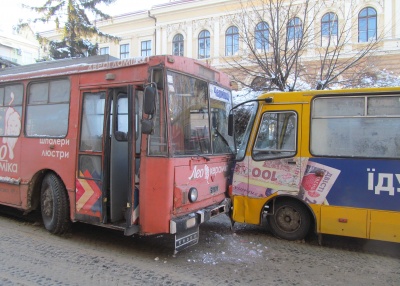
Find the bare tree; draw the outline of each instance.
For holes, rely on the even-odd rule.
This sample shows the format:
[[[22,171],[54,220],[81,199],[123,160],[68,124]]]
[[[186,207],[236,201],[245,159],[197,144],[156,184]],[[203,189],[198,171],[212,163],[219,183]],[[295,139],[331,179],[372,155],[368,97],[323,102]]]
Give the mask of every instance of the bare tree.
[[[338,5],[338,12],[342,18],[339,26],[338,14],[331,12],[324,15],[321,21],[320,37],[321,41],[321,48],[316,49],[319,54],[319,64],[317,76],[315,84],[315,88],[319,90],[326,89],[331,83],[339,83],[341,76],[347,74],[345,78],[351,83],[358,82],[364,76],[366,71],[359,71],[359,65],[363,63],[367,56],[372,54],[375,49],[377,48],[383,37],[383,33],[379,36],[375,33],[360,40],[365,40],[362,44],[358,44],[357,49],[346,50],[353,42],[351,35],[357,25],[358,18],[353,18],[354,5],[353,1],[348,1],[342,6]]]
[[[305,77],[312,83],[315,89],[326,89],[343,75],[361,63],[363,58],[372,52],[378,45],[380,38],[376,37],[369,39],[355,50],[346,51],[354,39],[350,37],[354,23],[351,0],[346,2],[346,8],[342,7],[334,1],[308,0],[301,1],[293,0],[268,0],[250,1],[240,0],[241,8],[239,12],[232,16],[232,20],[239,28],[239,38],[244,43],[244,47],[238,54],[226,59],[227,63],[236,71],[232,75],[234,79],[243,85],[255,89],[294,90],[298,80]],[[336,13],[327,13],[321,17],[321,12],[327,5],[331,6],[335,4],[339,8],[340,20]],[[250,84],[248,78],[254,79]]]

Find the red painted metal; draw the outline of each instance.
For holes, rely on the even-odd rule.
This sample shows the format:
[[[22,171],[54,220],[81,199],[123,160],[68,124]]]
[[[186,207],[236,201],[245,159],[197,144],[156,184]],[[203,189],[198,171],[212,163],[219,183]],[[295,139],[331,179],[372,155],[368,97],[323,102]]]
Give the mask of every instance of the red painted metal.
[[[0,143],[0,204],[7,205],[28,211],[38,208],[42,175],[50,170],[60,177],[67,190],[70,204],[70,219],[76,221],[78,214],[98,218],[97,224],[110,224],[100,220],[101,216],[99,211],[92,208],[96,203],[105,204],[102,200],[102,186],[89,179],[84,179],[79,176],[78,163],[80,128],[80,120],[82,105],[82,95],[85,91],[104,90],[116,87],[131,85],[140,89],[149,81],[149,67],[162,66],[193,75],[218,83],[225,88],[229,87],[229,77],[194,60],[181,57],[155,56],[149,58],[102,62],[83,63],[71,61],[56,65],[41,65],[41,69],[29,68],[19,68],[16,73],[5,71],[0,73],[0,87],[18,83],[24,84],[24,103],[27,99],[26,92],[30,83],[53,78],[68,78],[71,85],[69,118],[67,136],[63,138],[25,137],[25,104],[22,108],[22,113],[18,114],[21,125],[20,135],[7,141],[4,136]],[[228,178],[231,159],[228,155],[210,156],[209,162],[201,157],[174,158],[170,157],[151,157],[147,155],[147,135],[142,136],[139,194],[140,209],[132,208],[132,212],[136,212],[134,221],[140,225],[141,234],[169,233],[171,220],[221,202],[227,197]],[[191,186],[198,189],[198,202],[190,203],[187,196]],[[135,190],[135,183],[133,179],[131,190]]]

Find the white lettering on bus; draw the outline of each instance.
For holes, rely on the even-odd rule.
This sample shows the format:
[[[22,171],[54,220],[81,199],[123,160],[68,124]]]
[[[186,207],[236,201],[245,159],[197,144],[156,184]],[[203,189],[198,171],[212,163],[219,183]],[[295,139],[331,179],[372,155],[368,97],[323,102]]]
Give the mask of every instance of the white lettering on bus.
[[[106,69],[115,68],[133,65],[140,64],[148,62],[148,57],[139,57],[135,58],[132,58],[115,61],[112,61],[100,63],[94,63],[89,65],[88,70],[89,71],[99,70]]]
[[[18,164],[16,163],[12,163],[8,162],[9,148],[6,146],[8,145],[1,145],[0,148],[0,171],[4,172],[13,173],[18,173]]]
[[[387,192],[390,196],[394,196],[395,192],[395,191],[400,192],[400,188],[395,188],[394,183],[394,176],[397,180],[397,182],[400,187],[400,179],[400,174],[384,173],[375,173],[375,169],[373,168],[367,168],[368,176],[368,190],[373,191],[376,195],[380,195],[382,191],[383,192]],[[376,185],[375,184],[375,180],[376,174],[378,179]]]
[[[15,163],[10,163],[6,161],[2,162],[0,162],[0,170],[4,172],[18,173],[18,165]]]
[[[69,158],[69,152],[67,151],[63,151],[47,150],[43,150],[42,153],[42,157],[48,157],[59,158],[60,160],[65,158]]]
[[[39,144],[44,145],[57,145],[62,147],[62,146],[66,145],[70,145],[70,140],[68,139],[55,139],[43,138],[39,140]]]
[[[0,148],[0,160],[3,161],[6,159],[7,153],[8,150],[6,145],[2,145]]]
[[[206,177],[204,178],[208,180],[208,179],[210,175],[216,175],[220,173],[226,172],[227,168],[227,166],[222,166],[210,167],[206,165],[204,165],[204,168],[200,169],[197,168],[197,165],[195,165],[191,175],[189,178],[189,180],[201,178]]]

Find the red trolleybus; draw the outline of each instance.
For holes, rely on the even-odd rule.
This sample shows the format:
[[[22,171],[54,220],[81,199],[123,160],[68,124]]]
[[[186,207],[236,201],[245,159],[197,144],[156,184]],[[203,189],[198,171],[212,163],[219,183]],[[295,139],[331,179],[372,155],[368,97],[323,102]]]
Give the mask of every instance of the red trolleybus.
[[[231,105],[231,96],[228,76],[195,60],[182,57],[164,56],[119,60],[106,56],[57,61],[7,69],[0,72],[0,203],[26,211],[40,209],[45,227],[52,233],[61,234],[67,232],[72,222],[78,221],[123,230],[126,235],[140,234],[145,235],[165,233],[175,234],[175,249],[180,250],[198,241],[199,225],[217,215],[229,212],[230,202],[226,197],[229,171],[232,160],[232,145],[225,125]]]

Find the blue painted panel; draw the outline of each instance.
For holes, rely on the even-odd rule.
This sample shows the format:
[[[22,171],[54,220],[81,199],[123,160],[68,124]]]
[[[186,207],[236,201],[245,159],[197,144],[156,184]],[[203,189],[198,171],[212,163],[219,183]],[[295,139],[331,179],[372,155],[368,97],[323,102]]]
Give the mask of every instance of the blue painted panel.
[[[400,160],[392,160],[376,159],[372,160],[368,159],[354,159],[344,158],[340,159],[332,158],[310,158],[309,161],[314,162],[340,170],[340,173],[329,192],[326,198],[329,205],[343,206],[387,210],[400,211]]]

